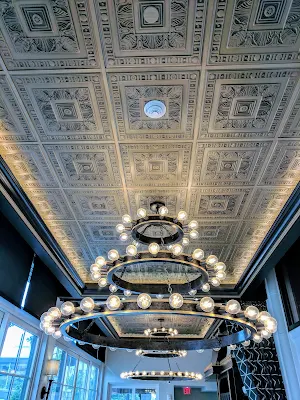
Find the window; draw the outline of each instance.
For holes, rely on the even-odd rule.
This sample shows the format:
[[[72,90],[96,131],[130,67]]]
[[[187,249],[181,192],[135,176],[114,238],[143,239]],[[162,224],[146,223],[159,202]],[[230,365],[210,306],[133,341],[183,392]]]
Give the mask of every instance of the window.
[[[32,376],[32,369],[38,340],[37,336],[12,322],[9,322],[6,331],[0,357],[0,400],[23,400],[27,398],[28,391],[30,380]]]
[[[52,386],[50,400],[96,400],[97,396],[99,373],[99,369],[90,362],[68,353],[64,350],[58,347],[55,347],[53,354],[54,359],[60,360],[59,372]]]
[[[110,393],[110,400],[158,400],[158,397],[156,389],[152,388],[124,388],[112,387]]]

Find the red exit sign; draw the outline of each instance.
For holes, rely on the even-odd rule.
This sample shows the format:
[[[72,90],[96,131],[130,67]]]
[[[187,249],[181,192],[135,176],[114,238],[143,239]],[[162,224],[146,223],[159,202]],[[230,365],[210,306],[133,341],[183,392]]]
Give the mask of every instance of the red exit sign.
[[[189,387],[184,387],[183,390],[183,394],[186,395],[190,395],[191,393],[191,388]]]

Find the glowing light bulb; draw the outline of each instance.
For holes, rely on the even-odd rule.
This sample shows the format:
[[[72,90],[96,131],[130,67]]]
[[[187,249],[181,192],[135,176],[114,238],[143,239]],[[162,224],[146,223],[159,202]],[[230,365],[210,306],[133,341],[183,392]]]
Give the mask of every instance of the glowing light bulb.
[[[110,295],[107,299],[106,304],[108,309],[112,311],[119,309],[121,302],[120,298],[116,295]]]
[[[204,283],[206,284],[203,284],[201,288],[203,292],[209,292],[210,288],[210,287],[209,283]]]
[[[57,319],[61,317],[61,313],[58,307],[51,307],[48,311],[49,314],[52,319]]]
[[[189,233],[191,239],[193,239],[193,240],[198,238],[199,236],[199,232],[196,230],[191,230]]]
[[[90,274],[92,280],[94,281],[98,281],[100,279],[101,275],[101,273],[99,272],[92,272],[91,275]]]
[[[90,269],[91,273],[96,272],[100,272],[100,266],[97,264],[92,264],[90,267]]]
[[[117,226],[116,224],[116,229],[118,233],[120,233],[124,232],[126,228],[125,227],[123,224],[118,224]]]
[[[248,306],[245,311],[245,317],[246,317],[251,320],[256,320],[259,314],[259,311],[257,307],[253,306]]]
[[[106,263],[106,261],[104,257],[100,256],[99,256],[95,259],[95,263],[101,267],[105,265]]]
[[[132,220],[130,215],[128,214],[126,214],[122,216],[122,222],[125,224],[127,224],[131,222]]]
[[[190,296],[195,296],[197,292],[197,290],[196,289],[192,289],[188,292]]]
[[[226,273],[223,271],[219,271],[216,273],[216,277],[221,281],[225,279],[226,277]]]
[[[44,331],[46,335],[52,335],[54,334],[56,330],[54,326],[50,326],[46,328],[45,327]]]
[[[263,311],[259,313],[258,318],[257,318],[259,322],[264,323],[266,323],[264,322],[272,316],[268,313],[269,312]]]
[[[275,318],[271,317],[270,317],[264,322],[265,328],[265,330],[272,334],[276,332],[277,330],[277,322]]]
[[[265,339],[269,339],[271,337],[271,333],[264,329],[260,332],[260,333],[263,338]]]
[[[122,241],[127,241],[129,239],[129,235],[125,232],[124,232],[120,234],[119,239]]]
[[[220,281],[217,277],[213,277],[211,280],[211,284],[215,287],[221,286],[220,285]]]
[[[103,277],[99,279],[98,283],[99,287],[103,288],[107,286],[107,279]]]
[[[137,216],[140,218],[145,218],[147,214],[147,211],[143,208],[139,208],[137,211]]]
[[[151,296],[150,295],[146,293],[143,293],[139,295],[137,299],[137,303],[138,307],[142,309],[146,309],[149,308],[152,302]]]
[[[90,312],[94,309],[95,305],[95,304],[93,299],[89,297],[86,297],[82,299],[80,303],[80,308],[85,312]]]
[[[209,255],[206,260],[206,263],[211,266],[215,265],[218,261],[218,258],[214,255]]]
[[[250,341],[249,340],[247,341],[242,342],[242,344],[244,347],[248,347],[250,345]]]
[[[188,227],[192,230],[194,230],[198,228],[198,222],[196,220],[192,220],[188,225]]]
[[[259,334],[254,334],[252,338],[255,343],[261,343],[263,339]]]
[[[227,302],[225,307],[226,311],[227,312],[231,314],[236,314],[240,312],[241,311],[241,307],[240,303],[236,300],[234,300],[232,299]]]
[[[225,271],[226,269],[226,265],[222,262],[217,262],[216,264],[215,262],[214,268],[216,272],[221,271]]]
[[[62,337],[62,334],[60,330],[56,330],[58,331],[55,331],[52,335],[53,338],[57,340],[58,339]]]
[[[129,290],[124,290],[124,295],[127,297],[131,296],[132,292]]]
[[[162,216],[164,216],[168,214],[168,208],[165,206],[163,206],[159,208],[159,214]]]
[[[151,243],[148,247],[149,252],[154,255],[155,255],[159,252],[160,248],[159,244],[155,243]]]
[[[188,216],[186,212],[182,210],[178,212],[177,219],[180,221],[184,221],[186,220]]]
[[[109,286],[109,289],[111,293],[115,293],[118,289],[118,287],[116,285],[112,284]]]
[[[108,257],[111,261],[115,261],[119,258],[119,254],[117,250],[113,249],[111,249],[108,253]]]
[[[126,254],[130,256],[135,256],[137,254],[137,250],[136,246],[132,245],[128,245],[130,246],[127,246],[126,250]]]
[[[209,297],[203,297],[200,301],[200,308],[205,312],[211,312],[214,308],[214,306],[215,304],[213,299]]]
[[[201,249],[195,249],[192,254],[192,257],[197,260],[202,260],[204,257],[204,251]]]
[[[235,350],[237,346],[235,345],[237,344],[233,344],[229,345],[229,347],[230,350]]]
[[[179,244],[178,243],[174,245],[173,244],[172,253],[176,256],[180,255],[183,251],[183,247]]]
[[[63,316],[68,316],[75,313],[75,308],[72,302],[68,301],[62,304],[60,310]]]
[[[188,246],[190,242],[189,238],[187,237],[183,237],[182,241],[182,245],[184,246]]]
[[[173,293],[169,298],[169,303],[172,308],[177,309],[181,308],[181,307],[183,304],[183,298],[181,294],[177,293]]]

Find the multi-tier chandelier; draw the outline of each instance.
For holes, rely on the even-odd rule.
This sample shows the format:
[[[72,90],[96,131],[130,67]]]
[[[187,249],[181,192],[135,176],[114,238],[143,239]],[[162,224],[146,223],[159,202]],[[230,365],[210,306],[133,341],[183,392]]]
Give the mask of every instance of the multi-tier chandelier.
[[[41,316],[41,327],[45,333],[56,338],[63,336],[68,340],[75,340],[83,344],[89,344],[96,348],[100,346],[124,349],[137,349],[138,355],[153,357],[183,357],[187,350],[219,349],[228,346],[232,351],[239,342],[248,347],[251,339],[257,343],[269,338],[277,329],[277,322],[267,311],[260,311],[254,306],[249,306],[243,311],[239,302],[233,299],[223,303],[215,302],[213,298],[205,295],[200,300],[194,297],[198,291],[210,292],[210,285],[217,287],[225,277],[226,265],[214,255],[205,256],[204,251],[198,247],[190,253],[184,253],[184,247],[199,237],[197,221],[189,221],[186,211],[179,211],[176,217],[168,216],[168,208],[161,202],[154,202],[150,207],[152,214],[148,215],[144,208],[139,209],[135,221],[128,213],[122,217],[123,223],[116,226],[121,241],[132,241],[126,248],[126,254],[121,256],[115,248],[108,251],[108,261],[102,256],[97,257],[90,269],[93,280],[97,280],[101,288],[108,286],[111,293],[104,301],[96,301],[88,296],[79,301],[68,301],[62,304],[60,308],[53,307]],[[183,338],[184,332],[180,333],[174,327],[164,325],[163,315],[186,316],[197,318],[210,318],[231,322],[239,327],[237,332],[211,339]],[[80,328],[81,324],[103,318],[129,316],[134,317],[145,314],[151,317],[149,321],[160,322],[159,328],[154,324],[141,332],[141,338],[119,338],[105,337]],[[182,269],[186,278],[184,282],[173,281],[168,275],[163,283],[151,283],[131,281],[125,273],[129,269],[133,272],[142,265],[150,265],[155,275],[155,268],[163,265],[167,267],[176,265],[176,270]],[[182,378],[195,379],[201,375],[188,372],[187,376],[170,371],[147,371],[136,373],[123,373],[125,379],[177,379]],[[117,294],[118,290],[122,290],[124,297]]]

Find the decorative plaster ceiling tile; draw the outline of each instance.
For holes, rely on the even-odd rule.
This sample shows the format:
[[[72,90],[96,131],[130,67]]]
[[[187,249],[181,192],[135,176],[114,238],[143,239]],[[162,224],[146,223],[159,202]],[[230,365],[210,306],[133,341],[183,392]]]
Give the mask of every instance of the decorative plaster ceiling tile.
[[[255,219],[253,220],[248,220],[242,222],[239,230],[237,236],[235,243],[241,243],[245,245],[248,243],[253,243],[260,244],[263,240],[268,232],[272,224],[272,220],[266,220],[264,221]]]
[[[204,251],[205,257],[207,257],[212,254],[218,257],[219,260],[225,262],[227,258],[230,247],[227,243],[205,243],[205,242],[198,239],[196,240],[191,240],[190,245],[184,248],[184,252],[187,253],[191,254],[196,248],[200,248]]]
[[[212,220],[214,221],[201,220],[190,216],[189,218],[197,220],[199,224],[197,230],[200,237],[195,241],[191,240],[191,243],[195,242],[195,246],[197,245],[196,241],[202,246],[202,243],[210,244],[215,243],[213,244],[222,243],[229,243],[233,241],[236,235],[238,224],[238,220]]]
[[[278,185],[295,186],[299,182],[300,178],[300,140],[292,140],[290,141],[278,141],[271,158],[268,164],[264,174],[261,180],[261,184],[270,185]]]
[[[99,256],[102,256],[106,258],[108,253],[111,249],[116,249],[119,253],[120,254],[125,255],[126,253],[126,247],[129,243],[125,244],[119,240],[108,243],[109,242],[101,242],[103,243],[97,242],[89,242],[89,246],[91,249],[94,259]]]
[[[83,188],[90,187],[116,187],[121,186],[121,181],[116,156],[114,144],[103,144],[97,145],[93,144],[87,145],[83,144],[75,145],[45,145],[45,148],[60,180],[64,187],[79,187]]]
[[[119,235],[116,229],[116,225],[121,222],[119,219],[115,219],[115,221],[80,221],[80,225],[89,244],[90,243],[95,244],[97,243],[106,245],[104,243],[115,241],[118,243],[119,239]]]
[[[76,140],[112,140],[109,119],[106,108],[106,104],[101,75],[96,74],[41,75],[14,76],[14,82],[40,136],[42,141],[63,140],[69,141]]]
[[[95,42],[89,0],[51,0],[2,0],[0,10],[0,51],[8,69],[41,69],[92,68],[98,66],[98,52]]]
[[[291,194],[294,188],[295,187],[287,187],[283,188],[273,187],[269,187],[265,188],[259,188],[255,189],[250,203],[248,208],[245,214],[245,219],[249,219],[252,220],[253,218],[258,219],[265,220],[273,222],[276,218]]]
[[[244,214],[245,209],[251,190],[250,188],[212,188],[202,189],[192,189],[189,211],[189,214],[194,216],[195,218],[204,219],[208,218],[212,220],[223,218],[230,219],[238,218]]]
[[[29,145],[21,144],[17,145],[11,144],[0,145],[0,153],[4,160],[7,164],[24,189],[29,188],[54,187],[58,187],[56,180],[52,175],[38,145]]]
[[[141,207],[150,210],[150,205],[152,202],[159,201],[165,203],[169,211],[168,215],[176,215],[180,210],[185,209],[186,205],[186,197],[187,189],[171,189],[168,188],[164,189],[143,190],[135,189],[128,189],[131,210],[132,212],[132,216],[136,216],[137,210]]]
[[[188,176],[190,165],[192,143],[168,144],[161,144],[121,144],[120,147],[123,163],[124,170],[128,187],[134,187],[143,186],[148,187],[171,186],[178,187],[187,186]]]
[[[160,0],[154,2],[150,0],[137,1],[125,0],[98,0],[95,4],[99,23],[100,35],[106,66],[135,66],[185,64],[200,64],[202,56],[202,46],[204,35],[206,8],[207,0]]]
[[[167,313],[160,315],[164,320],[162,325],[169,328],[171,327],[178,330],[178,334],[176,338],[184,337],[191,338],[203,338],[208,331],[214,320],[213,318],[203,318],[188,316],[171,315]],[[108,318],[114,329],[120,337],[144,337],[144,330],[150,327],[159,328],[161,325],[160,321],[152,316],[146,315],[138,315],[133,318],[124,316],[120,317],[116,316]]]
[[[299,59],[300,37],[300,18],[299,20],[300,7],[299,0],[218,0],[216,4],[209,61],[209,64],[221,64],[270,63],[278,63],[297,62]]]
[[[257,137],[266,138],[274,137],[280,123],[289,101],[299,79],[299,75],[300,71],[290,70],[254,70],[250,71],[216,71],[207,73],[205,95],[202,113],[202,121],[200,129],[200,138],[253,138]]]
[[[110,86],[112,100],[114,105],[115,115],[120,140],[153,139],[192,139],[193,135],[195,114],[196,110],[199,73],[194,71],[190,72],[175,72],[168,72],[138,73],[134,74],[130,73],[109,74]],[[163,102],[166,108],[166,112],[164,116],[160,118],[151,118],[146,115],[144,111],[144,107],[150,100],[159,100]]]
[[[30,199],[42,218],[45,220],[65,220],[72,219],[73,217],[68,205],[60,189],[27,189],[27,194]]]
[[[251,260],[255,252],[259,246],[259,243],[249,243],[249,242],[243,246],[239,244],[231,247],[231,250],[226,261],[227,268],[226,273],[227,271],[227,276],[223,283],[237,283],[241,276],[245,271]]]
[[[117,217],[121,218],[123,214],[128,213],[125,201],[123,190],[104,190],[90,189],[80,190],[66,189],[65,192],[69,200],[69,202],[78,220],[111,220],[112,217]]]
[[[285,126],[282,133],[281,133],[280,137],[300,138],[300,92],[294,104]]]
[[[193,177],[193,186],[221,186],[244,185],[251,185],[255,184],[257,176],[261,169],[272,143],[271,141],[265,142],[251,142],[232,141],[228,142],[198,143],[197,152],[196,166]]]
[[[0,142],[9,142],[34,141],[35,139],[28,125],[23,113],[20,108],[14,95],[11,90],[6,78],[1,76],[0,79]]]

